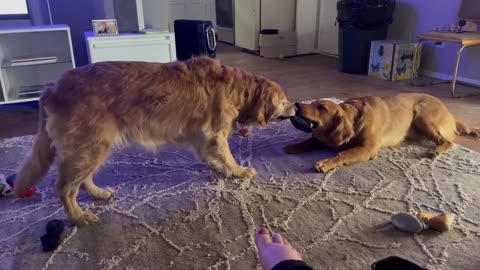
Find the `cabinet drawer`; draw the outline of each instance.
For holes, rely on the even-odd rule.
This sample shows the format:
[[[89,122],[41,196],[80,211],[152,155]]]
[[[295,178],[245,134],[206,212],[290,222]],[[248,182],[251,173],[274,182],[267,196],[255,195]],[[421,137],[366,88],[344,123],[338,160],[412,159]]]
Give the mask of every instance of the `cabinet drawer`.
[[[168,38],[148,39],[140,38],[142,39],[120,39],[90,40],[89,43],[90,63],[105,61],[135,61],[156,62],[165,63],[174,61],[176,57],[173,55],[175,51],[174,41]]]

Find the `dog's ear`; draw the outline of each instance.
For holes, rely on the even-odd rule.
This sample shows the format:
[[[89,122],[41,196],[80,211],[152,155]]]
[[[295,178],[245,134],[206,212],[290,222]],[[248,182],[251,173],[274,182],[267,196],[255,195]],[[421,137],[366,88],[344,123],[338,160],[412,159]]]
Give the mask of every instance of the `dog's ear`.
[[[340,146],[345,143],[349,141],[354,135],[354,131],[352,123],[350,122],[342,111],[338,111],[336,115],[335,116],[333,124],[332,131],[329,136],[330,140],[336,144],[338,146]]]
[[[275,109],[273,103],[272,92],[263,90],[259,96],[255,103],[256,103],[253,110],[253,114],[254,118],[259,125],[263,127],[267,126],[268,122],[272,117],[275,112]]]
[[[271,119],[274,114],[276,109],[274,105],[274,96],[276,93],[269,86],[264,83],[257,85],[254,96],[252,97],[251,104],[246,110],[240,120],[243,124],[249,124],[256,123],[263,127],[267,126],[268,121]]]

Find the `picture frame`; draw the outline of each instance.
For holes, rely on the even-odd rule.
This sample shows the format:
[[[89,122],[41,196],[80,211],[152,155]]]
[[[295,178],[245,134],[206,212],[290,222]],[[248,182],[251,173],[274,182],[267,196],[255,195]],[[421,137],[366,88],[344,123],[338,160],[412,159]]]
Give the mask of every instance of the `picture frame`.
[[[99,20],[92,20],[92,25],[94,34],[97,35],[117,35],[119,34],[118,29],[118,27],[116,19],[103,19]]]

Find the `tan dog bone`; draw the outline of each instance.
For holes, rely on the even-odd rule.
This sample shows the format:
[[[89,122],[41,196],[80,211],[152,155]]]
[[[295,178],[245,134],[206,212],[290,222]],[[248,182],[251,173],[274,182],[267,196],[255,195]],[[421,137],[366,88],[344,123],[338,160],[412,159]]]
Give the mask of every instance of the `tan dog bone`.
[[[440,214],[440,215],[428,213],[420,212],[416,212],[415,215],[422,220],[427,224],[433,229],[442,232],[444,232],[449,231],[453,223],[455,216],[452,214],[448,213]]]

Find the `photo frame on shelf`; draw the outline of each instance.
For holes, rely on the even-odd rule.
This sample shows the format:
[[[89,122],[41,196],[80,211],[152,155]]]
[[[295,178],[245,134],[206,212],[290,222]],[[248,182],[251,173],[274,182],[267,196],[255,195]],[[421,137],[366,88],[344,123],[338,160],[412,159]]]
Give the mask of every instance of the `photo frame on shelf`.
[[[103,19],[101,20],[92,20],[93,31],[95,35],[117,35],[119,34],[118,29],[118,27],[116,19]]]

